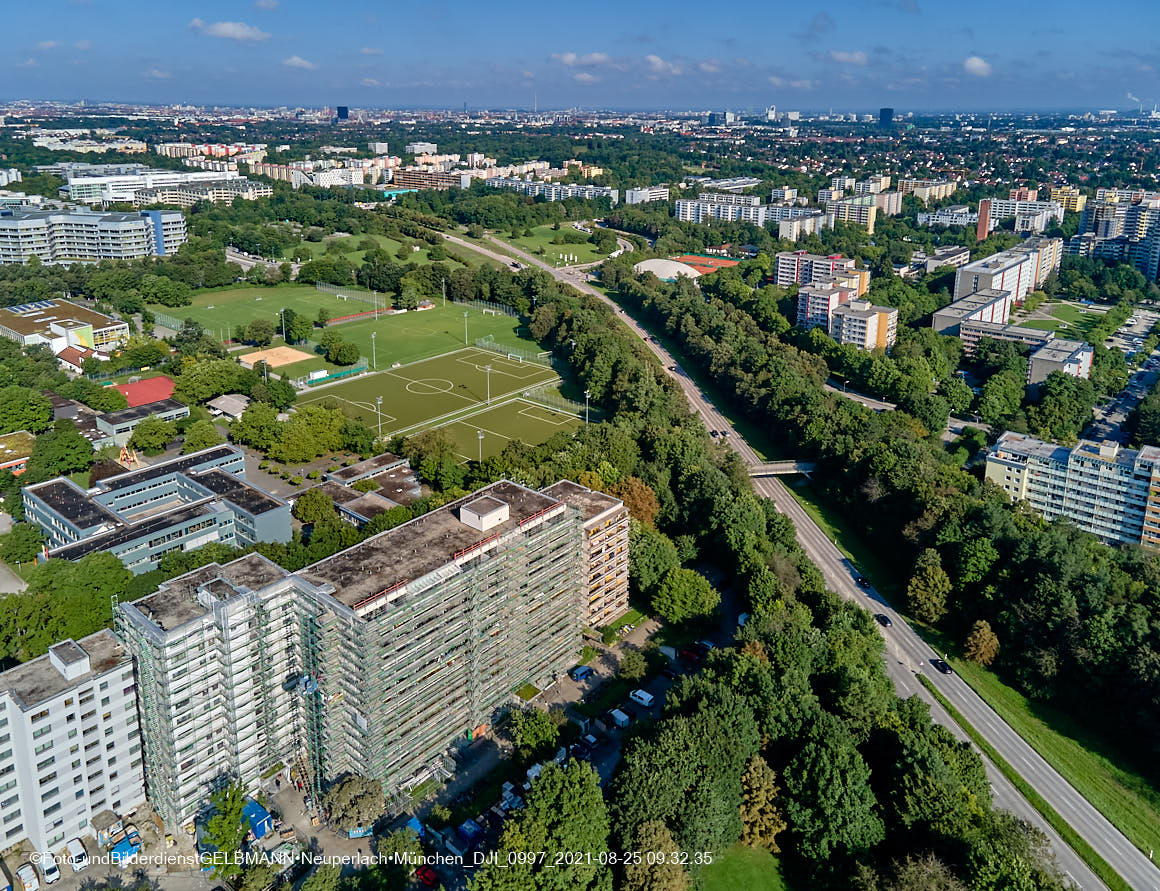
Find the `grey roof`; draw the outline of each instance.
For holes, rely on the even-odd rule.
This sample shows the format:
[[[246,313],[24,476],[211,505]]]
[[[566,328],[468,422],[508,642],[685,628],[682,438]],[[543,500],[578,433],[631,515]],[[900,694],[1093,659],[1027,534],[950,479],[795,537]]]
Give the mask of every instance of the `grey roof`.
[[[122,663],[128,664],[130,660],[121,644],[111,631],[104,629],[75,642],[63,642],[69,646],[56,645],[53,649],[68,665],[85,655],[90,659],[90,671],[73,680],[66,679],[51,662],[49,656],[45,655],[21,664],[0,674],[0,691],[9,691],[26,711],[98,675],[104,674]]]

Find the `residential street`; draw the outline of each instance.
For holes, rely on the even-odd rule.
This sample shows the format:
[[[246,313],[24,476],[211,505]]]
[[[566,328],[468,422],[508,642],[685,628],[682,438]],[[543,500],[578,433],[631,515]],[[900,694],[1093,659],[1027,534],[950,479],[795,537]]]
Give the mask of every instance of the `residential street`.
[[[901,696],[917,693],[930,701],[914,675],[922,670],[975,728],[1072,827],[1135,889],[1160,889],[1160,870],[985,704],[958,676],[943,676],[928,665],[936,655],[897,614],[860,591],[854,583],[855,570],[776,479],[755,479],[755,488],[793,519],[806,554],[824,571],[828,582],[837,592],[869,608],[892,615],[893,627],[885,630],[888,670]],[[625,324],[645,342],[685,392],[694,411],[699,412],[708,428],[727,432],[727,442],[749,466],[765,461],[738,433],[689,376],[679,372],[678,361],[609,298],[587,284],[585,270],[556,269],[508,245],[524,261],[548,270],[554,277],[614,307]],[[1028,802],[991,769],[997,804],[1029,819],[1047,833],[1061,868],[1083,889],[1105,888],[1074,851],[1045,826]],[[937,720],[957,733],[958,727],[940,708],[931,709]],[[445,238],[486,254],[490,253],[447,234]],[[509,258],[492,255],[510,264]]]

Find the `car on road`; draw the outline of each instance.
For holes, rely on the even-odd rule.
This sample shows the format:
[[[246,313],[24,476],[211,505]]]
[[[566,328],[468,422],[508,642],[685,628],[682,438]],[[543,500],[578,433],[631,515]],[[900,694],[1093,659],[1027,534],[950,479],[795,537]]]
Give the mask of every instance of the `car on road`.
[[[714,429],[710,431],[710,435],[715,438],[719,436],[719,431]]]
[[[418,867],[415,874],[417,879],[426,887],[435,888],[440,884],[439,876],[431,866],[425,864]]]
[[[88,856],[81,839],[75,837],[66,843],[67,859],[73,873],[79,873],[88,866]]]
[[[931,664],[940,672],[947,675],[953,674],[953,669],[942,659],[931,659]]]
[[[892,621],[888,615],[880,613],[875,615],[875,620],[883,627],[892,627]]]
[[[25,863],[20,866],[17,871],[17,878],[21,885],[23,891],[39,891],[40,885],[35,868],[30,863]]]
[[[569,676],[576,682],[581,682],[594,674],[594,670],[591,667],[584,665],[573,668],[569,672]]]
[[[861,588],[865,589],[869,589],[871,586],[869,581],[864,577],[859,575],[855,579],[856,584]]]

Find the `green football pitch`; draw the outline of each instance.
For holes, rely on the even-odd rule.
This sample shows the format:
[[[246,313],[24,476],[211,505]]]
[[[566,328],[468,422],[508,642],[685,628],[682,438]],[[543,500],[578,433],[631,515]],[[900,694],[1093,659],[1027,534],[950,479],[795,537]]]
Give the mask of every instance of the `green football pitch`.
[[[465,326],[468,344],[489,336],[498,344],[523,350],[536,349],[534,342],[520,336],[521,328],[518,320],[500,313],[486,312],[456,304],[437,302],[435,307],[424,310],[365,318],[336,325],[331,328],[359,348],[360,354],[375,361],[378,369],[448,352],[465,346]],[[327,309],[333,318],[372,310],[372,305],[351,299],[347,300],[308,286],[238,288],[195,295],[191,306],[166,311],[181,321],[191,317],[214,335],[224,340],[255,319],[264,318],[278,324],[279,310],[286,307],[312,320],[317,318],[320,309]],[[318,357],[276,369],[279,374],[297,379],[316,369],[336,369],[322,357]],[[323,330],[315,328],[311,338],[317,340]]]
[[[482,451],[483,457],[500,452],[509,440],[518,439],[530,443],[540,443],[560,431],[577,429],[580,422],[576,416],[550,409],[522,396],[531,389],[558,382],[558,376],[551,368],[475,348],[462,348],[453,352],[304,392],[296,402],[300,405],[315,403],[339,408],[350,417],[357,417],[384,436],[416,432],[435,427],[446,427],[458,444],[461,457],[473,460],[479,457],[481,446],[479,432],[483,432]]]

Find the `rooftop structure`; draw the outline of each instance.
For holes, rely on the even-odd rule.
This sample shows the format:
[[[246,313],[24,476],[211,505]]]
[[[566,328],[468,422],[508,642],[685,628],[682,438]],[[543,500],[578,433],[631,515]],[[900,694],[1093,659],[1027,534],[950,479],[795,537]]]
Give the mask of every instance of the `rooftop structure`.
[[[46,344],[57,354],[69,346],[107,351],[118,348],[128,340],[129,330],[127,323],[71,302],[59,299],[50,299],[8,307],[0,308],[0,335],[16,342],[22,346]]]
[[[113,440],[114,444],[121,446],[128,444],[133,431],[140,422],[149,417],[155,416],[165,421],[175,421],[189,416],[190,412],[188,406],[170,397],[160,400],[136,405],[98,415],[96,419],[97,427]]]

